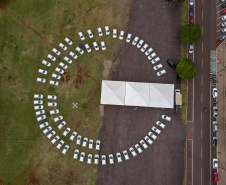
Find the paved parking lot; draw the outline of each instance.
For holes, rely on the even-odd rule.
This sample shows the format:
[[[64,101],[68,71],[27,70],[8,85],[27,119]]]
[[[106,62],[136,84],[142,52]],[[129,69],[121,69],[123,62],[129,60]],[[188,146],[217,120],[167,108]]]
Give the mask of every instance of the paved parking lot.
[[[226,9],[226,8],[221,7],[223,6],[221,5],[225,4],[220,1],[222,0],[217,0],[216,15],[217,13],[216,17],[217,19],[216,23],[217,23],[216,27],[217,25],[217,36],[218,44],[220,44],[219,38],[223,35],[226,34],[226,12],[223,16],[221,13],[224,9]],[[222,23],[224,23],[225,21],[225,25],[222,25]],[[224,20],[222,20],[224,16],[225,16]]]
[[[141,154],[134,158],[129,154],[131,159],[118,164],[115,157],[115,165],[98,166],[98,174],[97,185],[117,185],[136,185],[140,184],[144,185],[148,184],[163,185],[182,184],[184,173],[184,158],[185,136],[185,127],[180,120],[180,114],[174,114],[174,110],[168,109],[142,108],[115,106],[105,106],[104,122],[100,134],[100,138],[102,142],[102,149],[99,154],[106,154],[120,152],[133,146],[145,137],[157,120],[161,121],[161,115],[166,114],[172,116],[172,122],[163,121],[166,125],[166,127],[150,147]],[[168,73],[161,77],[157,77],[156,73],[153,69],[153,65],[148,61],[146,56],[138,49],[130,44],[123,42],[117,56],[120,60],[120,64],[116,67],[116,72],[114,72],[112,80],[142,82],[171,83],[176,83],[176,74],[174,70],[166,65],[167,58],[171,58],[177,63],[179,62],[180,52],[180,6],[172,7],[163,3],[167,1],[161,0],[144,1],[138,0],[133,2],[132,8],[130,14],[127,31],[141,38],[155,50],[156,54],[161,58],[161,62]]]

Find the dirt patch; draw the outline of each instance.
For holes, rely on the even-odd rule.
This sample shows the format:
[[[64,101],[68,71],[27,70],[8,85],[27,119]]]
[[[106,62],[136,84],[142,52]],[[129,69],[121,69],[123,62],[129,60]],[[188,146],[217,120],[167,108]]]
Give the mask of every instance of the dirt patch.
[[[100,115],[103,116],[104,116],[104,105],[101,105],[99,106],[100,110]]]
[[[112,61],[110,60],[104,60],[104,67],[103,76],[103,80],[107,80],[110,72],[110,70],[112,66]]]

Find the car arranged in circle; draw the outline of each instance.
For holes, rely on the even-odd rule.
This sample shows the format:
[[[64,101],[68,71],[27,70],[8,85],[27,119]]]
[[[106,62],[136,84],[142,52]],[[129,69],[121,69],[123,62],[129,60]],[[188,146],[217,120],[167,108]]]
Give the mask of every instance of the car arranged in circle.
[[[132,36],[133,35],[129,33],[127,36],[126,41],[128,43],[130,43]]]
[[[99,47],[97,43],[98,42],[93,42],[93,45],[96,51],[100,50],[99,49]]]
[[[67,50],[67,48],[64,44],[60,43],[59,45],[63,50]]]
[[[77,46],[75,50],[79,52],[80,54],[84,54],[84,52],[81,48]]]
[[[160,130],[154,126],[153,125],[152,130],[158,134],[162,133],[161,132],[161,130]]]
[[[157,72],[157,76],[160,76],[166,73],[166,71],[164,70],[160,70],[162,71]]]
[[[55,48],[52,49],[52,50],[55,54],[59,56],[61,53],[60,51],[59,51]]]
[[[79,58],[78,57],[75,53],[71,51],[69,54],[71,56],[75,59]],[[80,51],[80,50],[79,49],[79,51]],[[82,51],[83,51],[83,50],[82,49]]]
[[[69,148],[69,145],[65,145],[64,150],[63,148],[62,154],[64,154],[64,156],[67,152]]]
[[[159,121],[157,121],[156,124],[157,125],[162,128],[164,129],[166,125]]]
[[[94,37],[92,32],[89,28],[89,30],[87,30],[87,32],[90,38],[93,38]]]
[[[81,40],[85,40],[85,38],[82,32],[79,32],[78,34]]]
[[[64,145],[64,141],[62,140],[58,143],[57,148],[58,149],[62,149],[60,148]]]
[[[152,68],[155,70],[157,70],[163,67],[162,64],[159,64],[155,66]]]
[[[123,150],[123,153],[125,160],[129,160],[130,159],[127,151],[125,150]]]
[[[79,151],[78,149],[75,149],[73,158],[76,159],[78,159]]]
[[[64,40],[70,45],[74,44],[73,43],[70,39],[66,37]]]

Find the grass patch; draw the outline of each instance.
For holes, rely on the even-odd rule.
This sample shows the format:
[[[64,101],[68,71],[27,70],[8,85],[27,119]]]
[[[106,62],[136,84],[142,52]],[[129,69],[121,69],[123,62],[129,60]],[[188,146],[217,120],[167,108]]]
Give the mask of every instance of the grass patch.
[[[183,2],[181,8],[181,26],[183,26],[188,23],[187,20],[188,7],[187,2]]]
[[[186,146],[184,149],[184,174],[183,185],[186,185],[186,164],[187,160],[186,162],[187,157],[186,152]]]
[[[131,0],[127,0],[120,4],[103,0],[72,1],[52,0],[47,1],[43,0],[37,1],[33,0],[27,1],[17,0],[19,1],[9,1],[6,7],[8,11],[2,10],[0,13],[1,18],[0,23],[0,53],[1,57],[0,62],[0,88],[1,92],[0,101],[0,144],[2,151],[0,154],[0,180],[2,184],[81,184],[92,185],[96,183],[97,166],[92,165],[88,165],[73,159],[73,152],[75,148],[86,153],[85,162],[89,153],[96,154],[96,150],[91,150],[77,146],[66,137],[62,136],[63,131],[68,127],[76,131],[81,135],[97,140],[100,129],[102,125],[102,117],[99,110],[100,92],[104,60],[112,60],[120,45],[121,41],[110,36],[99,37],[97,33],[97,27],[102,27],[103,31],[105,24],[109,26],[111,30],[116,27],[119,30],[125,30],[128,17],[129,8],[125,8],[131,3]],[[44,105],[49,123],[56,132],[70,147],[68,153],[64,156],[46,137],[39,128],[38,125],[42,123],[37,123],[33,106],[33,97],[34,93],[39,93],[44,94]],[[66,64],[70,67],[63,76],[64,82],[60,82],[60,87],[49,86],[49,81],[60,61],[67,63],[63,60],[63,56],[67,56],[70,51],[77,53],[80,57],[71,64]],[[50,116],[48,112],[51,108],[47,106],[47,94],[54,94],[58,96],[57,102],[59,110],[67,124],[62,130],[57,129],[58,123],[53,123],[53,118],[57,116]],[[53,47],[60,49],[57,45],[62,41],[65,45],[64,38],[67,36],[75,43],[71,46],[67,45],[67,51],[61,51],[62,55],[56,56],[57,60],[51,64],[50,68],[45,66],[40,62],[44,59],[50,61],[46,56],[50,53]],[[92,53],[80,55],[75,51],[75,47],[79,45],[82,49],[87,42],[92,49]],[[108,50],[96,52],[92,46],[94,40],[100,45],[100,41],[104,41]],[[42,77],[47,79],[47,83],[41,84],[36,82],[36,77]],[[94,39],[89,39],[86,30],[92,29],[94,35]],[[38,73],[38,68],[49,70],[46,76]],[[87,39],[81,41],[77,33],[81,30]],[[72,103],[78,102],[79,108],[72,109]]]
[[[182,95],[182,108],[180,109],[181,113],[181,119],[184,124],[187,124],[187,83],[186,85],[187,81],[186,80],[182,80],[182,84],[181,84],[180,88]]]

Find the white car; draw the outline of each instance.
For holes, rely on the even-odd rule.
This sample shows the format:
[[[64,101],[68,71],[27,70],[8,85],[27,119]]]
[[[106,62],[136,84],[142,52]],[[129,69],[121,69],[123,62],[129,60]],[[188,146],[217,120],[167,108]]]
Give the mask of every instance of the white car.
[[[148,136],[150,137],[154,140],[158,139],[157,138],[157,136],[150,131],[149,133],[148,131]]]
[[[218,93],[217,88],[213,88],[212,93],[213,98],[217,98],[218,97]]]
[[[117,29],[113,29],[113,38],[117,38]]]
[[[144,140],[150,144],[151,146],[153,143],[153,142],[147,135],[146,137],[145,135]]]
[[[131,148],[130,146],[129,150],[131,153],[133,157],[137,156],[137,154],[132,146]]]
[[[103,36],[103,33],[101,27],[98,27],[97,30],[98,30],[98,34],[99,36]]]
[[[170,117],[166,115],[162,115],[162,119],[163,119],[167,121],[171,121],[171,117]]]
[[[88,154],[88,156],[87,163],[90,164],[92,163],[92,154]]]
[[[144,40],[140,40],[137,45],[137,48],[141,48],[141,47],[144,42]]]
[[[106,46],[104,40],[103,42],[102,40],[101,45],[102,50],[106,50]]]
[[[51,65],[51,63],[45,60],[43,60],[42,63],[43,64],[47,66],[48,67],[52,66]]]
[[[86,147],[88,142],[88,138],[86,136],[83,140],[82,147]]]
[[[62,79],[61,78],[61,76],[54,73],[53,72],[52,77],[57,79],[58,80]]]
[[[147,49],[149,45],[147,44],[143,44],[145,45],[141,48],[141,52],[143,52]]]
[[[213,169],[217,169],[218,167],[218,160],[215,158],[213,158]]]
[[[117,154],[116,152],[116,156],[119,164],[120,162],[121,164],[122,160],[121,155],[119,151]]]
[[[66,37],[64,40],[70,45],[74,44],[73,43],[70,39]]]
[[[57,96],[55,95],[49,95],[48,94],[47,99],[56,100],[57,98]]]
[[[102,141],[98,140],[96,142],[96,150],[100,150],[100,146],[101,142]]]
[[[91,138],[89,141],[89,149],[93,149],[93,140]]]
[[[43,100],[34,100],[34,104],[43,104]]]
[[[152,130],[158,134],[162,133],[161,132],[161,130],[160,130],[154,126],[153,125]]]
[[[54,117],[54,122],[57,122],[63,119],[63,116],[59,116],[55,118]]]
[[[217,121],[213,121],[212,123],[213,127],[213,129],[212,127],[213,132],[217,132],[218,130],[218,126]]]
[[[69,54],[71,56],[75,59],[79,58],[78,57],[75,53],[71,51]],[[79,49],[79,51],[80,51],[80,50]]]
[[[145,140],[140,140],[140,144],[142,145],[145,150],[146,148],[147,150],[148,146],[144,141]]]
[[[160,76],[166,73],[166,71],[164,70],[160,70],[162,71],[157,72],[157,76]]]
[[[194,49],[194,45],[193,44],[189,44],[189,53],[193,53]]]
[[[194,0],[190,0],[189,3],[192,7],[194,4]]]
[[[85,40],[85,38],[82,32],[79,32],[78,34],[81,40]]]
[[[221,20],[224,21],[226,20],[226,15],[225,15],[221,17]]]
[[[136,143],[135,147],[139,153],[142,153],[143,151],[138,143],[137,145]]]
[[[69,68],[68,67],[68,65],[64,64],[66,63],[60,62],[59,65],[60,66],[65,69]]]
[[[46,115],[41,115],[43,116],[37,117],[37,120],[38,122],[46,119]]]
[[[96,51],[100,50],[99,49],[99,47],[97,43],[98,42],[93,42],[93,45]]]
[[[129,160],[130,159],[127,151],[125,150],[124,149],[123,153],[125,160]]]
[[[59,113],[59,109],[53,109],[55,110],[50,110],[49,114],[50,112],[50,115],[57,114]]]
[[[146,57],[147,56],[152,53],[150,52],[153,52],[153,48],[149,48],[145,53]]]
[[[89,28],[89,30],[87,30],[87,32],[90,38],[93,38],[94,37],[92,32]]]
[[[39,110],[44,109],[44,106],[42,105],[36,105],[38,106],[34,106],[34,110]]]
[[[164,129],[166,126],[166,125],[159,121],[157,121],[156,124],[157,125],[162,128]]]
[[[63,50],[67,50],[67,48],[64,44],[60,43],[59,45]]]
[[[45,113],[45,110],[38,110],[40,111],[36,111],[36,116],[37,116],[41,115]]]
[[[102,165],[106,165],[106,155],[102,155],[101,157],[102,161]]]
[[[69,145],[65,145],[64,150],[63,148],[62,154],[64,154],[64,156],[67,152],[69,148]]]
[[[79,151],[78,149],[75,149],[73,158],[76,159],[78,159]]]
[[[60,74],[64,74],[64,70],[61,69],[57,67],[56,66],[55,71],[56,71],[60,73]]]
[[[51,128],[53,127],[49,126],[47,128],[43,130],[43,133],[46,134],[51,130],[53,129]]]
[[[105,26],[105,31],[106,35],[110,35],[110,33],[109,26]]]
[[[51,132],[47,135],[48,140],[49,139],[51,139],[53,135],[54,136],[56,133],[57,132],[53,131]]]
[[[38,71],[39,73],[47,75],[48,71],[47,73],[47,70],[39,69]]]
[[[76,47],[75,50],[79,52],[81,54],[85,53],[84,52],[80,47]]]
[[[54,139],[51,140],[51,143],[54,144],[61,138],[59,136],[55,136]]]
[[[56,61],[56,58],[50,54],[48,54],[47,57],[53,61]]]
[[[132,36],[133,35],[129,33],[127,36],[126,41],[128,43],[130,43]]]
[[[114,164],[114,159],[113,154],[109,154],[109,160],[110,164]]]
[[[58,125],[58,129],[63,129],[61,128],[67,124],[65,123],[67,122],[63,121]]]
[[[45,83],[46,81],[46,79],[44,78],[39,78],[38,76],[37,81],[38,82],[40,82]]]
[[[159,64],[155,66],[152,68],[155,70],[157,70],[163,67],[162,64]]]
[[[57,147],[57,149],[59,149],[63,146],[64,142],[62,139],[58,144]]]
[[[92,51],[88,44],[86,44],[84,45],[88,53],[90,53]]]
[[[140,38],[136,36],[132,42],[132,46],[133,44],[135,46],[137,43],[139,39]]]
[[[221,27],[225,27],[226,26],[226,22],[223,22],[221,25]]]
[[[45,122],[39,125],[40,130],[41,129],[45,128],[45,127],[49,126],[48,122]]]
[[[159,60],[160,62],[160,58],[158,57],[157,57],[152,60],[151,61],[152,64],[154,64],[158,62]]]
[[[124,31],[121,31],[119,37],[120,40],[123,40],[124,35]]]
[[[52,49],[52,50],[55,54],[59,56],[61,53],[60,51],[59,51],[55,48]]]
[[[41,94],[34,94],[34,98],[39,99],[43,99],[44,96]]]
[[[82,136],[80,135],[77,136],[76,144],[78,145],[82,144],[81,143]]]
[[[65,55],[64,60],[70,64],[72,63],[72,60],[66,56]]]
[[[148,56],[148,60],[152,60],[156,55],[156,53],[154,52]]]
[[[99,164],[99,155],[97,154],[95,154],[94,159],[94,164],[97,165]]]
[[[77,135],[77,132],[75,130],[70,137],[70,139],[72,142]]]
[[[50,83],[49,84],[58,86],[59,84],[59,82],[51,80],[50,79]]]
[[[65,136],[66,137],[68,133],[69,133],[71,129],[69,127],[63,132],[63,136]]]
[[[84,162],[85,154],[85,152],[81,152],[79,161],[82,162]]]

